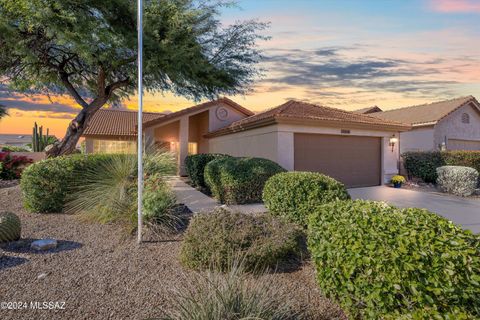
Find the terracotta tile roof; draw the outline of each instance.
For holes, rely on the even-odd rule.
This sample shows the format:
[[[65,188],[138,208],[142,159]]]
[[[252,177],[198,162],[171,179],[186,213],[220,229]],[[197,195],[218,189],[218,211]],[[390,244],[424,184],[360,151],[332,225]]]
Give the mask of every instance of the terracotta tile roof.
[[[373,107],[368,107],[352,111],[355,113],[362,114],[369,114],[377,112],[382,112],[383,110],[377,106],[371,106]]]
[[[83,134],[84,136],[93,135],[102,135],[123,136],[136,137],[137,116],[138,118],[137,112],[133,111],[118,110],[104,109],[100,109],[95,113]],[[143,115],[144,123],[160,118],[164,117],[165,115],[161,113],[144,112]]]
[[[409,125],[401,123],[395,121],[383,120],[367,115],[359,114],[339,109],[322,106],[294,100],[291,100],[279,106],[265,111],[235,122],[229,126],[210,133],[206,136],[212,137],[213,136],[227,134],[233,132],[242,131],[252,127],[259,126],[262,124],[266,125],[284,120],[285,121],[299,121],[303,122],[310,121],[316,121],[320,124],[321,123],[333,125],[341,127],[351,124],[361,125],[369,128],[382,127],[386,127],[397,130],[404,131],[410,129]]]
[[[387,120],[393,120],[411,124],[413,126],[418,126],[433,125],[451,113],[467,103],[473,103],[480,109],[480,105],[474,97],[470,95],[470,96],[463,97],[427,104],[413,106],[369,114],[372,116]]]
[[[197,112],[201,110],[206,109],[211,106],[219,103],[223,103],[229,106],[246,115],[246,116],[250,116],[254,114],[253,112],[245,108],[233,101],[227,98],[223,97],[218,99],[207,102],[200,104],[172,113],[168,114],[161,118],[151,120],[144,123],[144,128],[164,122],[193,112]]]

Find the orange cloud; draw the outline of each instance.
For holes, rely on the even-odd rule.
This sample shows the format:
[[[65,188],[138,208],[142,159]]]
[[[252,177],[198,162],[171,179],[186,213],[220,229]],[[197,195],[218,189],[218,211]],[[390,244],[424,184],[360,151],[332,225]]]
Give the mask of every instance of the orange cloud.
[[[471,13],[473,12],[480,13],[480,2],[475,0],[431,0],[430,5],[433,10],[446,13]]]

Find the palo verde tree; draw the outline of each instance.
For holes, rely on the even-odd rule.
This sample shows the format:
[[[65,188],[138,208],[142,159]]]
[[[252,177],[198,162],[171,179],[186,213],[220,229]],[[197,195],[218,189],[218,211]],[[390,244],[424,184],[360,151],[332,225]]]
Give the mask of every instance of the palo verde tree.
[[[0,0],[0,79],[4,78],[14,91],[35,91],[51,94],[69,94],[81,108],[68,127],[65,137],[48,151],[49,157],[71,153],[94,113],[107,104],[114,104],[134,94],[137,85],[136,74],[137,41],[136,2],[131,0]],[[195,100],[245,92],[259,72],[256,64],[261,55],[257,47],[258,41],[264,38],[259,32],[267,25],[256,21],[237,22],[224,27],[219,20],[220,8],[230,4],[219,0],[145,0],[144,19],[144,86],[148,92],[170,92]]]

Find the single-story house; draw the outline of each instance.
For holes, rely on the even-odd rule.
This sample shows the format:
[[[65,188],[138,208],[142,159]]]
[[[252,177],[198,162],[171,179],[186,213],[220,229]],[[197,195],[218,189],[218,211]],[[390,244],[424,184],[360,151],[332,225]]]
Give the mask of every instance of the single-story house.
[[[412,130],[400,133],[400,152],[413,151],[448,150],[480,150],[480,103],[472,96],[468,96],[459,98],[427,104],[401,108],[393,110],[383,111],[377,107],[367,108],[355,111],[355,112],[369,115],[385,120],[397,121],[412,125]]]
[[[275,108],[256,114],[227,98],[222,98],[165,115],[146,115],[143,123],[145,140],[152,141],[158,146],[171,150],[178,155],[179,167],[179,174],[185,175],[184,160],[188,154],[203,153],[222,153],[234,156],[247,156],[267,158],[276,162],[288,170],[307,171],[315,171],[327,174],[343,182],[349,187],[373,186],[387,182],[391,176],[398,174],[398,163],[399,157],[398,140],[400,133],[409,130],[412,126],[398,122],[293,100],[287,102]],[[109,148],[99,146],[103,144],[113,144],[123,140],[115,138],[114,127],[120,126],[107,119],[97,120],[96,114],[86,133],[88,152],[104,151]],[[129,140],[134,145],[134,133],[132,129]],[[99,113],[101,117],[113,115]],[[89,128],[98,122],[94,130]],[[107,132],[100,129],[110,128]],[[109,142],[95,142],[96,140]]]

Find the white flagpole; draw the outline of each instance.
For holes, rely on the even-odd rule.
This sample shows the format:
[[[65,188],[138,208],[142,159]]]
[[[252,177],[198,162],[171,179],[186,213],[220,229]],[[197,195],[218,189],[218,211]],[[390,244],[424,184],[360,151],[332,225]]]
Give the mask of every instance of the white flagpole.
[[[138,118],[138,128],[137,132],[138,142],[138,148],[137,152],[138,158],[138,196],[137,203],[138,209],[137,211],[138,219],[137,242],[140,244],[142,241],[142,234],[143,218],[142,209],[143,187],[143,0],[137,0],[137,13],[138,15],[137,20],[138,42]]]

